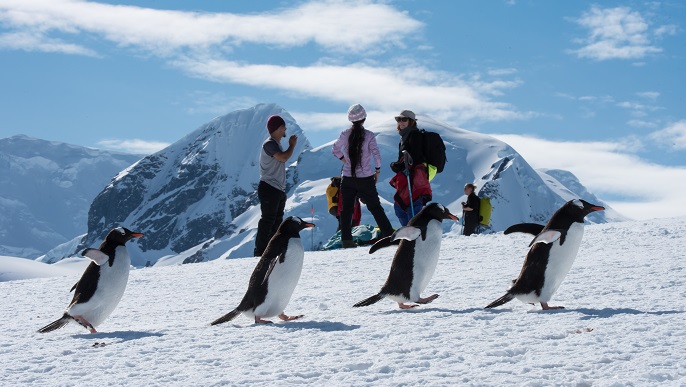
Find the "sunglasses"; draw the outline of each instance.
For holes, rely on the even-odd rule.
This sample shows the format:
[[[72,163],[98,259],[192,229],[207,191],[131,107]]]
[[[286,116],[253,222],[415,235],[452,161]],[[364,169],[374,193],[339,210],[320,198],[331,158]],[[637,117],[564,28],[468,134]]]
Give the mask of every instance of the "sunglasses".
[[[397,117],[395,118],[396,122],[408,122],[409,118],[405,117]]]

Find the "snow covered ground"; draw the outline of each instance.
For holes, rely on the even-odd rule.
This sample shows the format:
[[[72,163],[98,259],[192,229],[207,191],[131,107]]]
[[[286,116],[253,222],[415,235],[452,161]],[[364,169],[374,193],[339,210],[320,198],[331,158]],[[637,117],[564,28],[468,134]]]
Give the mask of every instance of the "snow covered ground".
[[[35,330],[59,317],[72,296],[67,292],[80,275],[0,282],[1,303],[0,385],[273,385],[278,384],[379,385],[686,385],[686,217],[588,226],[577,260],[550,305],[566,305],[564,310],[545,312],[516,300],[492,311],[482,307],[502,295],[519,271],[530,238],[524,235],[444,236],[438,269],[425,294],[440,293],[440,297],[431,304],[404,312],[388,299],[367,308],[351,308],[353,304],[377,292],[386,278],[393,253],[392,247],[369,256],[364,248],[324,252],[307,252],[302,276],[286,314],[305,314],[303,320],[259,326],[244,317],[213,328],[208,323],[233,308],[241,299],[257,258],[222,260],[196,264],[133,270],[122,303],[94,335],[75,324],[49,334],[38,334]]]

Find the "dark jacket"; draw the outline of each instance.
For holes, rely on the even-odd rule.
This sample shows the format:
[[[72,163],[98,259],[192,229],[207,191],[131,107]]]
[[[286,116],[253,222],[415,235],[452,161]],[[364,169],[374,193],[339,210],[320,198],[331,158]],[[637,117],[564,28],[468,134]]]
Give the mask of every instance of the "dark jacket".
[[[404,170],[405,166],[403,160],[403,151],[407,150],[412,159],[414,166],[425,162],[426,158],[423,151],[423,140],[421,131],[415,127],[409,133],[406,141],[400,141],[398,147],[399,148],[397,162],[391,163],[391,169],[396,173]]]
[[[480,207],[480,198],[473,191],[467,198],[466,206],[472,208],[474,211],[464,211],[464,220],[465,224],[472,224],[477,225],[480,221],[480,217],[479,213]]]
[[[421,131],[415,127],[410,128],[406,136],[401,136],[401,140],[399,143],[398,161],[391,163],[391,168],[396,174],[389,183],[397,190],[394,196],[395,201],[404,210],[408,208],[410,204],[409,191],[407,185],[407,181],[408,177],[404,174],[405,166],[403,158],[403,151],[407,151],[412,159],[412,165],[410,168],[410,179],[412,183],[412,203],[421,198],[424,204],[432,200],[432,190],[428,178],[428,171],[425,165],[423,164],[426,160],[423,150],[423,139]]]

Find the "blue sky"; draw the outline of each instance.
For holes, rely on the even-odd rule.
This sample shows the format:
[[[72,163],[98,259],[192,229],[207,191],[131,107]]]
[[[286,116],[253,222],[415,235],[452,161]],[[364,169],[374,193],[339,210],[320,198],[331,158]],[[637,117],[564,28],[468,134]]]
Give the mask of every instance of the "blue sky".
[[[469,130],[493,134],[514,146],[534,167],[569,169],[589,188],[628,216],[640,218],[686,214],[681,194],[686,191],[686,114],[684,110],[686,54],[686,4],[680,1],[465,1],[305,1],[299,2],[171,1],[99,2],[70,0],[0,0],[0,107],[0,138],[20,134],[87,146],[149,153],[177,140],[214,117],[261,102],[276,102],[292,113],[315,146],[332,140],[346,124],[345,113],[350,104],[360,102],[369,110],[369,124],[387,120],[402,109],[410,109]]]

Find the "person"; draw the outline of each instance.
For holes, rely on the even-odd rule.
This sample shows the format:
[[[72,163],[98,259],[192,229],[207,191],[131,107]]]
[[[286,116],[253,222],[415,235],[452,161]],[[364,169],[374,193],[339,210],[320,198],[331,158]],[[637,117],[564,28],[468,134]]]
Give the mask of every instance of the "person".
[[[350,128],[343,131],[332,147],[332,153],[344,163],[342,171],[341,190],[342,201],[340,221],[342,247],[347,248],[356,246],[352,238],[351,223],[354,205],[357,195],[363,200],[377,223],[383,237],[391,235],[394,231],[381,205],[376,186],[380,171],[381,157],[374,133],[364,128],[363,124],[366,119],[366,111],[359,103],[350,107],[348,111],[348,120],[353,124]]]
[[[464,224],[463,229],[463,235],[468,236],[477,233],[477,229],[480,222],[480,200],[476,192],[476,185],[469,183],[464,186],[464,193],[467,197],[467,202],[462,202],[463,216],[463,220]]]
[[[292,134],[288,140],[290,146],[284,151],[280,144],[280,140],[286,137],[286,124],[282,117],[275,115],[268,117],[267,126],[269,137],[263,144],[260,155],[260,180],[257,192],[260,203],[261,215],[258,225],[254,251],[254,256],[261,256],[283,220],[284,211],[286,202],[286,183],[285,164],[292,155],[297,143],[297,136]]]
[[[340,195],[340,187],[341,177],[332,177],[331,182],[327,188],[326,193],[329,213],[336,218],[338,222],[337,231],[340,231],[340,216],[342,205],[342,195]],[[361,219],[361,207],[359,195],[354,202],[354,208],[352,218],[352,227],[359,226]]]
[[[397,123],[397,130],[400,137],[398,156],[398,160],[391,163],[390,167],[396,174],[389,183],[397,190],[394,196],[394,209],[401,226],[406,226],[410,219],[420,211],[432,198],[432,192],[428,177],[428,170],[425,163],[426,159],[423,150],[422,132],[417,127],[417,121],[414,112],[404,109],[395,119]],[[410,201],[410,187],[412,196]],[[412,207],[409,206],[412,201]]]

